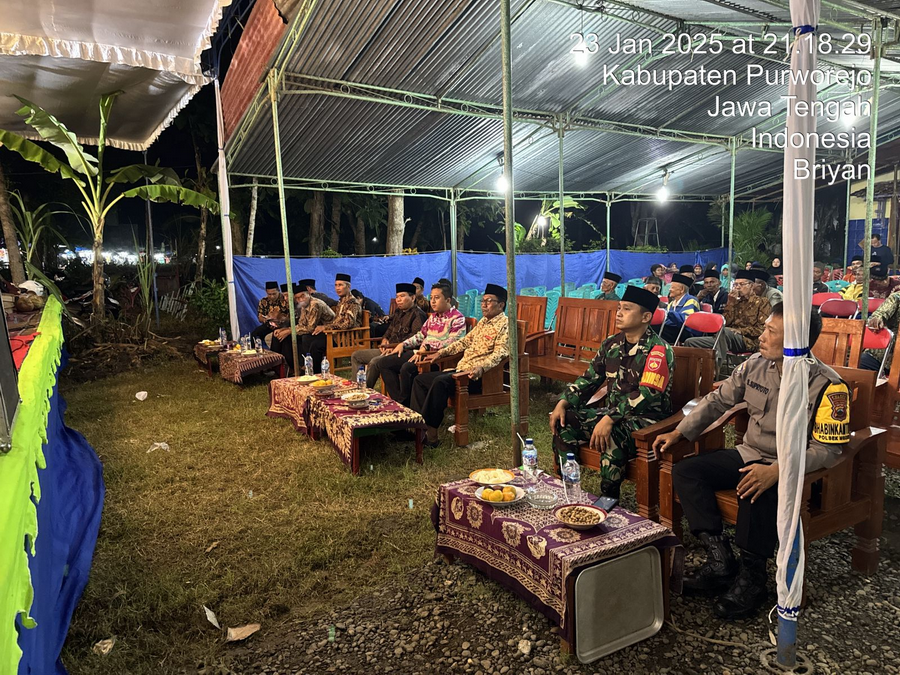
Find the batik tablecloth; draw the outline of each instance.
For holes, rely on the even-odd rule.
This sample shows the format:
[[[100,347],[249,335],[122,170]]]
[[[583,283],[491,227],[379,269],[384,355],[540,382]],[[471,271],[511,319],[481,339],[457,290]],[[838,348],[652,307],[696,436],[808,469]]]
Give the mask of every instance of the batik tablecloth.
[[[558,523],[552,510],[537,510],[523,501],[511,506],[497,507],[479,502],[474,495],[479,485],[469,479],[441,485],[432,512],[432,520],[437,531],[436,549],[438,553],[458,557],[516,593],[559,625],[563,639],[573,643],[574,627],[567,619],[569,578],[576,571],[651,544],[664,548],[679,545],[679,541],[668,528],[617,507],[601,525],[586,531],[576,531]],[[557,479],[543,475],[541,489],[555,492],[564,501],[563,484]],[[586,494],[584,499],[593,502],[595,498]]]
[[[216,355],[225,350],[230,348],[230,346],[223,346],[218,344],[212,345],[206,345],[202,343],[197,343],[194,347],[193,352],[195,357],[202,365],[207,366],[209,365],[209,355]]]
[[[238,350],[228,350],[219,354],[219,369],[223,378],[237,384],[243,384],[243,377],[272,370],[281,369],[283,376],[283,370],[286,364],[285,358],[281,354],[265,350],[262,354],[242,355]]]
[[[301,383],[294,378],[272,380],[269,384],[270,407],[266,414],[271,417],[283,417],[291,420],[296,429],[312,435],[319,432],[326,433],[342,460],[356,472],[358,459],[354,452],[354,434],[366,429],[424,429],[426,425],[421,415],[372,389],[363,389],[369,396],[370,407],[361,410],[350,407],[340,398],[342,394],[358,391],[353,385],[337,389],[330,397],[314,396],[315,388]]]

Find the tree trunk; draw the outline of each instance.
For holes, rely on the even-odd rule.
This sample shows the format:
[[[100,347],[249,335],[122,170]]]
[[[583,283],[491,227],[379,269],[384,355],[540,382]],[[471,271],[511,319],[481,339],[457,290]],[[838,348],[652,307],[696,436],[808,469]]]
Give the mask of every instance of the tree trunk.
[[[355,220],[354,235],[354,239],[355,243],[354,252],[357,255],[365,255],[366,251],[365,230],[365,224],[363,218],[357,215]]]
[[[338,251],[340,240],[341,221],[342,211],[342,197],[340,193],[334,193],[332,196],[331,227],[329,245],[329,250]]]
[[[103,246],[103,221],[101,220],[96,228],[92,246],[93,258],[92,273],[93,289],[91,321],[97,324],[105,318],[105,287],[103,269],[104,271]]]
[[[252,252],[258,203],[258,180],[254,177],[251,192],[251,196],[248,229],[246,251],[246,256],[251,256]]]
[[[464,249],[465,231],[457,219],[457,251],[463,251]]]
[[[232,251],[233,255],[241,255],[245,250],[245,237],[243,224],[239,217],[235,217],[229,218],[232,234]]]
[[[325,198],[325,193],[322,191],[313,191],[313,205],[310,217],[309,254],[315,257],[320,256],[323,250],[324,240]]]
[[[17,285],[27,280],[22,254],[19,245],[9,201],[8,188],[1,163],[0,165],[0,222],[8,254],[8,260],[12,283]]]
[[[404,198],[402,194],[401,195],[388,197],[388,211],[386,255],[398,255],[402,254],[403,248],[403,239],[405,227],[404,212]]]
[[[411,239],[410,241],[409,248],[416,249],[421,234],[423,219],[420,219],[417,223]]]
[[[198,249],[195,282],[198,285],[202,284],[205,266],[206,244],[206,239],[208,219],[208,209],[204,207],[200,209],[200,229],[198,237]]]

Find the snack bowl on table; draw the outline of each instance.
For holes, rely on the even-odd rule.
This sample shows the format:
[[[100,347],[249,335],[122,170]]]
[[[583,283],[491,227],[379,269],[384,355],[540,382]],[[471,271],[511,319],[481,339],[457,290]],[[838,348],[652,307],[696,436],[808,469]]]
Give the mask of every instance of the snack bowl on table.
[[[297,377],[298,381],[302,384],[310,384],[315,382],[321,379],[316,375],[304,375]]]
[[[357,409],[361,409],[368,408],[369,404],[369,399],[370,397],[368,393],[358,391],[344,394],[341,397],[342,401],[352,408]]]
[[[541,510],[550,510],[557,506],[559,499],[555,493],[549,490],[543,490],[539,489],[532,492],[527,493],[526,498],[526,502],[532,507]]]
[[[512,471],[495,468],[486,468],[474,471],[469,475],[469,479],[484,486],[509,483],[515,479],[515,475]]]
[[[606,511],[596,506],[583,504],[562,504],[554,509],[554,514],[560,523],[575,530],[585,530],[590,529],[600,524],[606,519],[608,515]]]
[[[314,390],[315,395],[321,397],[328,397],[334,392],[337,387],[335,383],[330,380],[320,379],[310,385]]]
[[[504,484],[484,486],[475,490],[475,496],[479,501],[499,507],[509,506],[518,502],[525,498],[526,493],[522,488],[515,486]]]

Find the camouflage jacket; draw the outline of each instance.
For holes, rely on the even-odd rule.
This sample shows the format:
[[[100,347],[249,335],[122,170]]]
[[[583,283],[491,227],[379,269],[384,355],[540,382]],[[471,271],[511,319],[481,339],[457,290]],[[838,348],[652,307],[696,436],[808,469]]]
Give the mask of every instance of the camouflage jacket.
[[[870,318],[878,317],[882,320],[884,327],[890,330],[894,335],[894,340],[896,341],[897,332],[900,327],[900,292],[894,292],[886,299],[878,309],[871,313]],[[870,349],[865,351],[880,361],[884,355],[884,350],[874,350]]]
[[[606,384],[608,388],[604,406],[597,411],[601,415],[609,415],[615,422],[630,417],[637,417],[659,420],[671,415],[671,379],[675,368],[674,353],[671,347],[653,332],[648,330],[635,345],[627,345],[624,332],[609,337],[604,341],[585,373],[566,389],[561,398],[571,407],[585,407],[600,387]]]

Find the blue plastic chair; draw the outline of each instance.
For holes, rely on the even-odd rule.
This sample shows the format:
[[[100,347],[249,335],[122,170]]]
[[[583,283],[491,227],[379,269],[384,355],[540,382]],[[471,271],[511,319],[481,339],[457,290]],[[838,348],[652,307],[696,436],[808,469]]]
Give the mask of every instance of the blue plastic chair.
[[[551,330],[555,327],[556,312],[559,303],[560,293],[552,290],[547,293],[547,305],[545,323],[545,330]]]
[[[848,287],[850,284],[849,282],[842,280],[834,280],[826,282],[826,284],[831,292],[838,292]]]
[[[536,296],[541,297],[546,296],[547,292],[547,290],[546,286],[535,286],[534,289]]]
[[[595,291],[598,287],[597,284],[593,283],[589,283],[582,285],[580,288],[583,290]]]
[[[536,296],[537,294],[534,288],[523,288],[519,290],[519,295],[526,296]]]
[[[566,282],[565,285],[567,292],[575,290],[576,286],[575,282]]]
[[[616,295],[617,295],[621,298],[623,295],[627,287],[627,284],[626,284],[621,283],[616,286],[615,291]]]
[[[481,301],[484,294],[478,294],[474,300],[473,313],[470,315],[477,320],[480,320],[483,316]]]
[[[642,278],[635,278],[628,280],[627,285],[630,285],[642,288],[644,283],[644,279]]]
[[[466,293],[458,297],[459,306],[458,309],[464,316],[469,317],[471,310],[471,299]]]

